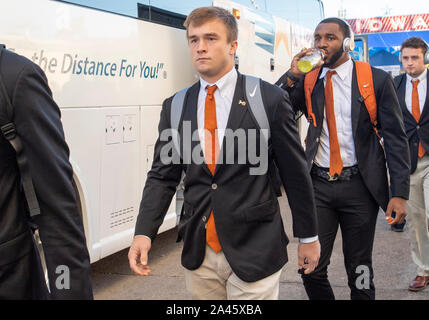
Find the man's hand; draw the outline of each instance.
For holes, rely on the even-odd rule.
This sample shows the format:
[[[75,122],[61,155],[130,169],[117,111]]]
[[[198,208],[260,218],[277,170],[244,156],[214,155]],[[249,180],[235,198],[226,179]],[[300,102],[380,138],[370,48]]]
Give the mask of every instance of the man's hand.
[[[298,265],[299,269],[305,269],[304,274],[308,274],[314,271],[318,264],[321,249],[320,244],[318,240],[310,243],[299,243],[298,248]]]
[[[385,215],[385,219],[388,220],[390,225],[395,224],[402,224],[406,216],[406,200],[402,198],[398,197],[392,197],[388,204],[387,209]],[[392,211],[396,211],[396,215],[394,219],[392,221],[391,214],[392,216]]]
[[[298,66],[298,62],[302,57],[307,56],[311,56],[316,50],[315,48],[307,49],[303,48],[297,55],[295,55],[291,63],[290,72],[295,77],[299,78],[305,74],[303,72],[299,70]],[[315,68],[319,67],[323,65],[324,61],[323,60],[319,62],[320,63],[313,68]]]
[[[151,247],[151,240],[144,236],[135,236],[132,244],[129,250],[128,257],[130,266],[133,271],[138,274],[142,276],[148,276],[151,270],[147,264],[148,260],[148,253]]]

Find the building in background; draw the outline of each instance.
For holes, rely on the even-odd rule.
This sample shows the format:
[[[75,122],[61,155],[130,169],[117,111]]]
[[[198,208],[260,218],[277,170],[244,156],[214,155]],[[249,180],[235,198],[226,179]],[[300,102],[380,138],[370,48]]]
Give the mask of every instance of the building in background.
[[[354,59],[368,62],[373,66],[380,68],[388,72],[393,76],[400,74],[401,70],[401,64],[399,58],[400,48],[403,41],[410,37],[417,36],[429,43],[429,14],[414,14],[416,15],[393,16],[379,17],[364,19],[351,19],[345,20],[350,24],[355,35],[355,39],[356,45],[355,50],[351,53]]]

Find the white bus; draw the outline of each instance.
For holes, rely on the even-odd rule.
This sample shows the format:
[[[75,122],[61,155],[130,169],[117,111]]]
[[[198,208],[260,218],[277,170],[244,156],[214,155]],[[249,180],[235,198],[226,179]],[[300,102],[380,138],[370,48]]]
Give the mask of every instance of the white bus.
[[[151,165],[162,101],[173,93],[195,81],[196,75],[190,63],[184,30],[56,1],[40,0],[2,0],[0,4],[0,39],[7,47],[39,64],[46,73],[55,100],[60,107],[66,139],[71,151],[70,158],[74,171],[74,179],[77,187],[90,257],[93,262],[129,246],[131,242],[146,175]],[[176,209],[173,201],[160,232],[176,226]]]
[[[127,247],[131,244],[146,174],[151,168],[154,146],[158,133],[157,129],[162,100],[199,79],[190,62],[185,30],[88,7],[52,0],[1,0],[0,5],[0,42],[10,49],[34,61],[45,71],[55,99],[61,110],[66,140],[70,148],[70,160],[73,166],[76,189],[79,198],[91,263]],[[237,56],[238,69],[244,73],[253,74],[273,83],[286,70],[293,54],[304,46],[310,47],[312,31],[276,18],[267,13],[225,0],[215,0],[214,4],[240,14],[239,23],[239,50]],[[159,233],[175,227],[182,202],[173,200]]]

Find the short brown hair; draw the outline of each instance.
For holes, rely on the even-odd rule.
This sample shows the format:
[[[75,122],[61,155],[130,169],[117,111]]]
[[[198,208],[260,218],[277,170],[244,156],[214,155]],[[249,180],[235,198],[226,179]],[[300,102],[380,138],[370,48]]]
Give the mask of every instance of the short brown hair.
[[[400,51],[402,52],[404,48],[412,48],[416,49],[421,48],[423,52],[423,55],[427,52],[428,48],[428,46],[424,40],[419,37],[410,37],[403,42],[401,46],[401,50]]]
[[[227,37],[228,43],[237,40],[238,36],[238,28],[236,20],[234,16],[230,12],[225,9],[218,7],[212,6],[210,7],[201,7],[193,10],[187,17],[184,24],[187,30],[187,37],[188,35],[188,29],[191,24],[195,26],[200,26],[207,22],[212,20],[217,19],[221,20],[224,24],[227,30]]]

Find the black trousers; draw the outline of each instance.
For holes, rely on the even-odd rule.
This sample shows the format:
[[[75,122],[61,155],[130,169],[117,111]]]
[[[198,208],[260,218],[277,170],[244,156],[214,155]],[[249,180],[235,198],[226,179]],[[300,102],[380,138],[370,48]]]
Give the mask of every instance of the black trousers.
[[[379,207],[365,185],[360,173],[352,176],[350,180],[330,182],[319,177],[312,176],[315,193],[319,232],[319,239],[321,246],[321,255],[318,266],[312,274],[302,276],[305,289],[310,300],[331,300],[335,299],[328,277],[328,267],[338,228],[340,226],[342,235],[344,260],[352,300],[375,300],[375,289],[373,281],[372,253],[376,222]]]

